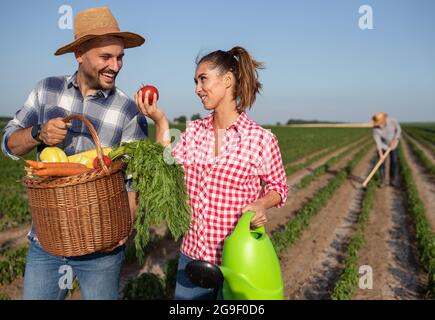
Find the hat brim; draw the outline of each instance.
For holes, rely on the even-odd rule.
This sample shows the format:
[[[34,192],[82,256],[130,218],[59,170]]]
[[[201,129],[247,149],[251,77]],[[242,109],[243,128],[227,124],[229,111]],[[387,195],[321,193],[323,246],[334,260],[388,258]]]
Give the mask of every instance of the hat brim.
[[[91,39],[104,36],[114,36],[119,37],[123,39],[125,49],[130,48],[137,47],[141,45],[145,42],[145,39],[141,36],[137,34],[130,32],[109,32],[111,33],[97,34],[89,34],[82,37],[58,49],[55,53],[56,56],[65,54],[66,53],[74,52],[74,49],[79,45]]]
[[[372,120],[373,124],[374,127],[382,125],[385,123],[385,119],[377,121],[373,121]]]

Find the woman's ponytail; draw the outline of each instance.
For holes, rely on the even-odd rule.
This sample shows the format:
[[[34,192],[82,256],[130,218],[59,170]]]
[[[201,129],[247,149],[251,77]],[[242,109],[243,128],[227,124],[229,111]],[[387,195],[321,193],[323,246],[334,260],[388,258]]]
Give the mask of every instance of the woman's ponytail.
[[[243,111],[247,108],[250,108],[254,103],[256,99],[256,95],[260,92],[262,85],[258,79],[258,69],[263,69],[263,63],[256,61],[248,52],[248,51],[241,47],[234,47],[229,52],[237,61],[238,69],[237,67],[236,82],[236,89],[235,95],[237,99],[237,107],[239,111]]]

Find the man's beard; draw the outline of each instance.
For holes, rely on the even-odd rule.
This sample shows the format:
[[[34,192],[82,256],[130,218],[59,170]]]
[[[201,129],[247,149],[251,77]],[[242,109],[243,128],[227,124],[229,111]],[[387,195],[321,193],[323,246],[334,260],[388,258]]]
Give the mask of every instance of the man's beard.
[[[98,71],[96,75],[92,72],[87,72],[89,71],[85,69],[87,68],[83,68],[83,74],[90,89],[97,90],[107,90],[111,89],[115,87],[115,81],[117,74],[113,72],[106,69],[102,71]],[[106,83],[102,81],[100,77],[103,77],[103,73],[107,73],[115,75],[114,76],[112,83]]]

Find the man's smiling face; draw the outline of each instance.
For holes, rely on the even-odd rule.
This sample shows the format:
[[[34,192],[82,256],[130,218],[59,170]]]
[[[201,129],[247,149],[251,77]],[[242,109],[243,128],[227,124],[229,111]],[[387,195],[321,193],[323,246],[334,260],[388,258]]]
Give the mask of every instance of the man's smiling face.
[[[76,52],[76,57],[87,83],[91,89],[100,90],[100,89],[105,90],[113,89],[115,85],[115,80],[123,65],[124,47],[124,43],[122,39],[112,36],[107,36],[105,37],[97,38],[89,41],[81,45]]]

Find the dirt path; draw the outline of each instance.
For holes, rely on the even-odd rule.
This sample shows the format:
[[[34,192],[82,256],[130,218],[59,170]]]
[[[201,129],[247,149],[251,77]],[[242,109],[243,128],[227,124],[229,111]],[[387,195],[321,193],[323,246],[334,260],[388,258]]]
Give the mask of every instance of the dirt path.
[[[306,162],[307,160],[320,154],[327,151],[329,149],[333,147],[329,146],[321,149],[305,156],[297,160],[290,162],[285,165],[285,168],[301,164]],[[328,156],[329,154],[325,155]]]
[[[281,263],[285,287],[286,299],[325,299],[340,274],[342,261],[359,212],[363,193],[360,184],[349,178],[327,204],[311,221],[309,226],[295,245],[286,250],[282,256]],[[369,170],[369,163],[373,153],[373,148],[360,162],[352,173],[357,176],[364,176]]]
[[[416,156],[412,152],[410,147],[406,140],[402,140],[405,158],[411,170],[413,179],[416,185],[419,195],[422,200],[426,210],[427,216],[435,233],[435,178],[427,174],[426,170],[420,163]]]
[[[373,272],[373,289],[359,289],[354,299],[361,300],[396,300],[423,299],[427,276],[419,264],[415,238],[411,220],[406,210],[405,196],[401,190],[390,187],[385,187],[377,191],[373,210],[370,214],[369,224],[365,232],[366,244],[360,252],[360,265],[366,265],[371,267]]]
[[[15,279],[11,284],[5,285],[0,285],[0,293],[4,294],[11,298],[13,300],[21,300],[23,296],[24,284],[24,279],[22,278],[18,278],[20,279]]]
[[[292,161],[285,164],[285,168],[304,163],[309,159],[327,151],[329,149],[335,149],[338,147],[336,146],[330,146],[323,148],[305,156],[297,160]],[[363,140],[369,136],[362,136],[364,137],[358,139],[354,141],[350,141],[347,146],[352,145]],[[325,155],[322,159],[327,158],[335,151],[330,151],[329,153]],[[347,147],[343,147],[339,149],[342,149]]]
[[[143,273],[150,272],[158,275],[163,278],[165,269],[167,262],[171,259],[178,258],[179,252],[179,245],[169,236],[162,238],[157,247],[145,255],[144,265],[142,266],[135,262],[131,263],[124,263],[121,273],[120,288],[123,289],[130,279],[136,278]]]
[[[435,163],[435,157],[432,152],[417,140],[405,133],[404,136],[405,136],[405,140],[408,140],[412,142],[417,145],[418,148],[422,150],[422,151],[426,156],[429,159],[434,163]]]
[[[20,247],[26,244],[28,241],[26,236],[30,229],[31,225],[29,224],[25,224],[17,227],[0,232],[0,250],[5,249],[11,249]]]
[[[328,150],[331,147],[326,147],[319,150],[305,156],[297,160],[292,161],[285,164],[285,168],[297,165],[304,163],[310,158],[318,155]]]
[[[295,215],[305,202],[312,198],[316,191],[325,186],[326,186],[330,179],[334,177],[336,173],[342,170],[358,150],[358,149],[352,152],[337,163],[326,173],[313,182],[307,187],[297,191],[294,187],[302,178],[312,172],[304,169],[304,174],[298,174],[297,177],[293,176],[288,178],[289,184],[289,197],[284,207],[278,209],[274,208],[269,209],[267,213],[268,221],[265,226],[266,230],[270,233],[275,230],[284,226],[288,220],[295,216]],[[331,155],[317,164],[314,168],[323,164],[328,160],[342,152],[341,148],[340,150]]]
[[[305,176],[312,173],[314,169],[322,165],[327,161],[332,158],[338,155],[347,149],[355,145],[361,144],[361,143],[367,139],[367,137],[364,137],[360,139],[334,151],[330,153],[306,167],[291,174],[287,177],[289,186],[291,190],[295,191],[294,186]]]

